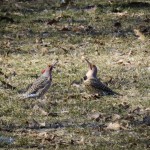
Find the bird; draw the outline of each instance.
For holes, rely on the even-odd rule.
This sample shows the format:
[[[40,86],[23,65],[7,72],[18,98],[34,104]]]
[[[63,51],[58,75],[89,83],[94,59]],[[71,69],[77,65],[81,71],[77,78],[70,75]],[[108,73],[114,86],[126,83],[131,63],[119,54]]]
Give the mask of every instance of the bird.
[[[90,62],[88,61],[90,60],[85,59],[88,64],[89,68],[88,73],[87,71],[86,76],[84,76],[83,84],[86,90],[87,91],[92,94],[101,96],[106,95],[120,95],[119,93],[115,92],[108,87],[97,78],[97,73],[98,69],[97,69],[96,65],[95,65]]]
[[[22,95],[24,99],[29,98],[39,98],[41,97],[47,92],[51,85],[52,81],[52,71],[55,66],[58,62],[58,61],[53,64],[51,65],[48,65],[48,67],[42,71],[41,77],[40,75],[32,84],[24,94]]]

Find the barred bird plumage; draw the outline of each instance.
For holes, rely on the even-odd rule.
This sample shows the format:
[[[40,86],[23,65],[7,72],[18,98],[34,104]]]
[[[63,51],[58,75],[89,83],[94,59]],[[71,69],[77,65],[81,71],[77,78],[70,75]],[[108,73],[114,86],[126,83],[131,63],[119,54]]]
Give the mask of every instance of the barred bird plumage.
[[[120,94],[115,92],[108,87],[100,81],[97,77],[97,67],[90,62],[86,59],[85,59],[88,64],[89,68],[88,73],[87,71],[85,78],[84,76],[84,81],[83,83],[87,91],[91,93],[91,94],[106,95],[120,95]]]
[[[44,71],[43,69],[41,76],[37,78],[35,82],[33,82],[33,84],[29,88],[25,94],[23,94],[23,97],[26,98],[37,98],[41,97],[47,92],[51,85],[52,81],[52,71],[54,67],[57,63],[57,62],[52,65],[49,65]]]

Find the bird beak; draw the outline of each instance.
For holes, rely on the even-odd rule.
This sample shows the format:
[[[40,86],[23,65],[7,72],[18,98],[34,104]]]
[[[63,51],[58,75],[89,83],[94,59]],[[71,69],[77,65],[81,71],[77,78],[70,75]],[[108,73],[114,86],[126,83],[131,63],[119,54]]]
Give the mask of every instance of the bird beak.
[[[59,62],[57,60],[52,66],[54,69],[55,65]]]
[[[85,59],[89,66],[92,71],[92,65],[93,67],[92,63],[91,63],[86,59]]]

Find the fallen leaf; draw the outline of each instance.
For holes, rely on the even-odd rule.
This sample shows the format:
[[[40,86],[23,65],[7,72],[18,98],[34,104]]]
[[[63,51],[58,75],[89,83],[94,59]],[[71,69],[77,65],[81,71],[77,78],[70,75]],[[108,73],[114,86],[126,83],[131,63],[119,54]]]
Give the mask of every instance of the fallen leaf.
[[[112,121],[117,121],[121,119],[121,116],[117,114],[113,114],[112,119]]]
[[[144,110],[150,112],[150,108],[149,107]]]
[[[119,107],[125,109],[127,109],[131,106],[126,102],[124,102],[118,105]]]
[[[95,112],[95,113],[88,115],[88,116],[90,119],[98,121],[100,118],[100,113],[99,112]]]
[[[116,64],[121,64],[125,66],[127,65],[131,65],[131,62],[129,60],[125,60],[121,59],[117,61]]]
[[[128,15],[127,11],[123,11],[125,12],[120,12],[114,13],[116,16],[121,17],[127,17]]]
[[[30,120],[32,121],[27,121],[28,127],[31,128],[39,128],[40,126],[40,124],[34,119]]]
[[[46,127],[46,122],[43,122],[39,123],[39,126],[42,127]]]
[[[144,34],[141,33],[138,29],[134,29],[134,32],[137,37],[138,35],[138,39],[142,41],[145,41],[145,37]]]
[[[47,47],[43,47],[42,46],[41,51],[42,56],[43,56],[48,53],[48,48]]]
[[[71,31],[71,27],[67,26],[63,27],[59,30],[64,31]]]
[[[36,59],[34,59],[29,62],[32,64],[34,64],[39,62],[41,60]]]
[[[80,141],[77,141],[78,144],[84,145],[85,143],[85,137],[83,136],[82,135]]]
[[[120,130],[121,128],[121,124],[120,126],[119,122],[113,122],[115,123],[110,123],[108,124],[106,129],[111,130]]]
[[[42,44],[43,43],[43,39],[41,38],[37,38],[35,42],[37,43],[35,44]]]
[[[37,136],[42,139],[45,138],[49,137],[48,136],[48,133],[46,132],[40,132]]]
[[[42,108],[37,105],[36,104],[33,108],[33,110],[38,111],[36,112],[41,112],[39,113],[45,116],[49,115],[48,114],[48,112],[47,112]]]
[[[139,107],[138,107],[136,108],[132,111],[132,112],[138,115],[140,115],[144,114],[145,111],[143,111],[145,110]]]

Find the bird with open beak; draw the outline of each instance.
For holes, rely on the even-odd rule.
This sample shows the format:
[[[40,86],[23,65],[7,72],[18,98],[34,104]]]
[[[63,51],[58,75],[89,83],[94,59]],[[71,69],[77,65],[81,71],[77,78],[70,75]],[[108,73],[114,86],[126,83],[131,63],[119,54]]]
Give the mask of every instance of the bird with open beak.
[[[25,94],[23,94],[23,98],[37,98],[41,97],[47,92],[51,85],[52,81],[52,71],[55,66],[58,62],[58,61],[56,62],[52,65],[48,65],[48,67],[42,71],[42,72],[41,76],[37,78],[35,82],[33,82],[32,86],[29,88]]]
[[[98,95],[97,94],[101,96],[104,95],[120,95],[120,94],[113,91],[99,80],[97,77],[97,67],[86,59],[85,59],[88,64],[89,69],[84,78],[84,82],[83,83],[87,91],[88,91],[92,94]]]

